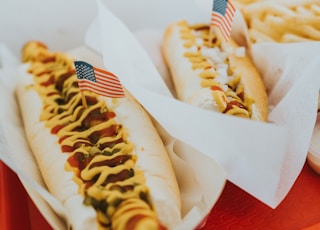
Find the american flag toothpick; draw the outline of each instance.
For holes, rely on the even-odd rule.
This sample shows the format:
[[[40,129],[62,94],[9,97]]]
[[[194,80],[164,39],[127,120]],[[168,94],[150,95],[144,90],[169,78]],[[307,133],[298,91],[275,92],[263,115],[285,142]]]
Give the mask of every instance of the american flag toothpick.
[[[117,76],[110,72],[102,69],[97,68],[84,61],[75,61],[74,63],[78,80],[78,83],[80,90],[87,90],[92,91],[100,95],[113,98],[120,98],[125,97],[124,91],[122,86]]]
[[[217,27],[219,29],[223,36],[226,42],[229,40],[231,28],[232,28],[232,23],[235,13],[236,9],[230,0],[214,0],[213,2],[213,6],[211,16],[210,29],[210,33],[212,32],[213,28],[213,27]]]

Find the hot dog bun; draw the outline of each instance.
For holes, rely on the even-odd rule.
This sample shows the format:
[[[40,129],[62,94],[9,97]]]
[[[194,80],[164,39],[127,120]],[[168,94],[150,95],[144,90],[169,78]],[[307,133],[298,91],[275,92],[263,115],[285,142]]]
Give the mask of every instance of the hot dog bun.
[[[21,111],[27,138],[40,170],[50,192],[62,202],[68,213],[68,220],[74,229],[159,229],[172,228],[180,219],[180,194],[172,165],[165,148],[149,116],[132,96],[126,91],[126,97],[117,99],[102,97],[94,93],[87,91],[82,92],[89,104],[86,108],[81,101],[82,96],[78,87],[72,58],[62,53],[49,52],[44,44],[37,42],[28,42],[23,49],[23,61],[28,63],[22,66],[16,91]]]
[[[209,25],[203,24],[189,25],[187,21],[179,21],[169,25],[165,31],[163,39],[162,50],[163,56],[172,76],[178,99],[190,104],[204,108],[225,113],[249,118],[255,120],[266,121],[268,116],[268,102],[265,88],[263,82],[259,73],[253,64],[247,56],[243,47],[240,47],[230,38],[228,43],[222,42],[220,38],[213,33],[209,34]],[[209,42],[210,38],[212,42]]]

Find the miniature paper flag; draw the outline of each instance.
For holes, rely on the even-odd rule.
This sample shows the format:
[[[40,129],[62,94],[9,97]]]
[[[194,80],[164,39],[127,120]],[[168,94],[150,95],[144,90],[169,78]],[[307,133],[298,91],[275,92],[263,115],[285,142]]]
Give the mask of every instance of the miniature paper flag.
[[[217,26],[221,32],[227,42],[229,40],[232,23],[235,13],[236,9],[233,5],[230,0],[214,0],[213,3],[213,7],[211,15],[211,21],[210,25],[213,26]]]
[[[117,76],[112,73],[102,69],[97,68],[84,61],[74,61],[78,82],[80,90],[89,90],[94,92],[100,95],[113,98],[120,98],[125,96],[123,88]]]

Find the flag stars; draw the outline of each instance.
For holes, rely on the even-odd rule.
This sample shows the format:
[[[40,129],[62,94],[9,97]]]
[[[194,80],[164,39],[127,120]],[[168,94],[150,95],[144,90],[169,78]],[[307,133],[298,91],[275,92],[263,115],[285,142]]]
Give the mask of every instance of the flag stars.
[[[85,63],[81,61],[76,61],[75,64],[76,69],[76,73],[79,79],[86,79],[90,81],[96,82],[96,80],[94,70],[92,66],[87,63]]]

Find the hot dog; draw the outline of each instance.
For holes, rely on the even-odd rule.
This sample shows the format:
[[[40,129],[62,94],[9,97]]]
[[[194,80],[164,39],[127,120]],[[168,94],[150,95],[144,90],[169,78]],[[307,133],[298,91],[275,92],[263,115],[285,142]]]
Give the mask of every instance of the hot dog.
[[[222,41],[221,37],[214,33],[210,33],[209,25],[205,24],[199,24],[191,25],[185,20],[169,24],[164,33],[162,48],[162,52],[166,63],[168,67],[173,80],[178,99],[190,104],[204,108],[227,114],[239,116],[261,121],[267,121],[268,115],[268,101],[266,91],[261,76],[246,54],[245,49],[237,45],[231,37],[228,43]]]
[[[149,116],[132,96],[127,91],[125,97],[116,99],[103,97],[89,91],[79,91],[76,74],[72,57],[60,52],[50,52],[45,44],[36,41],[32,41],[25,44],[22,50],[22,60],[25,64],[21,67],[16,92],[25,128],[26,136],[49,191],[60,200],[67,210],[68,219],[73,229],[163,229],[172,228],[180,219],[180,193],[171,162],[164,146]],[[86,97],[86,106],[82,100],[82,96]]]

